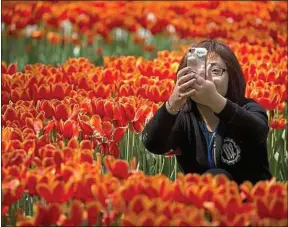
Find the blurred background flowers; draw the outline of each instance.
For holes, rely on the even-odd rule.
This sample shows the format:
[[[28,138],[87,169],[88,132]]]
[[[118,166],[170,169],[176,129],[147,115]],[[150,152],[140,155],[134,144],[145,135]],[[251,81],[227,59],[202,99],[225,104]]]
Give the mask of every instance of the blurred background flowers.
[[[76,225],[126,225],[134,226],[217,225],[221,226],[284,225],[287,221],[287,182],[288,178],[287,111],[287,3],[270,1],[239,2],[233,1],[190,2],[90,1],[29,1],[25,2],[3,1],[2,6],[1,92],[2,142],[2,218],[6,225],[55,225],[59,226]],[[141,143],[140,135],[145,125],[172,92],[178,66],[187,47],[193,43],[206,38],[218,39],[228,44],[235,52],[242,66],[247,84],[246,96],[254,99],[268,111],[270,130],[268,144],[270,167],[274,180],[253,185],[248,182],[238,185],[222,177],[183,175],[176,162],[175,153],[159,156],[148,153]]]

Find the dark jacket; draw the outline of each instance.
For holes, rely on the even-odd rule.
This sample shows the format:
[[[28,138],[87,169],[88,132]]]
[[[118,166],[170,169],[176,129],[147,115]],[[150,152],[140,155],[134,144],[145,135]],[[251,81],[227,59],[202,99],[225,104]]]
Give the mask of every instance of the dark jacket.
[[[269,130],[267,113],[261,106],[251,99],[245,99],[240,106],[228,100],[224,108],[219,114],[214,114],[220,119],[219,124],[215,134],[212,155],[215,166],[214,167],[224,169],[230,173],[235,181],[238,183],[248,180],[254,183],[260,180],[270,179],[271,175],[269,171],[269,167],[267,151],[267,138]],[[193,111],[181,111],[176,115],[171,115],[163,104],[146,126],[142,134],[142,141],[146,149],[155,154],[164,154],[172,150],[180,150],[181,154],[177,155],[177,160],[184,173],[197,173],[202,174],[213,167],[209,166],[207,146],[203,132],[200,127],[201,117],[195,103],[191,102]]]

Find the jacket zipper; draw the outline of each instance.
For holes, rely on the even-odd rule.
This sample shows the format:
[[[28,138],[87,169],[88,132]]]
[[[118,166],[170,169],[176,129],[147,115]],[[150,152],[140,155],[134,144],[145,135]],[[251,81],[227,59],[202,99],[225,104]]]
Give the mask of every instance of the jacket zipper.
[[[215,135],[213,135],[213,151],[212,149],[213,155],[215,168],[217,168],[216,157],[216,144]]]

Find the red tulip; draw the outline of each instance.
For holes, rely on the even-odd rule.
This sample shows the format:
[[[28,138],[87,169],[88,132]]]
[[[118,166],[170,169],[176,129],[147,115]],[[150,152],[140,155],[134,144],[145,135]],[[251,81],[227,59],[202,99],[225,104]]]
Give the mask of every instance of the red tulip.
[[[99,115],[101,117],[105,116],[104,104],[104,100],[102,99],[93,99],[91,105],[92,103],[93,113]]]
[[[117,144],[114,142],[110,142],[108,146],[109,154],[115,156],[113,157],[119,158],[120,152],[120,148],[119,150],[118,144]]]
[[[78,120],[80,128],[81,128],[83,136],[87,135],[89,136],[93,135],[94,131],[91,125],[81,120]]]
[[[142,132],[144,129],[144,123],[142,123],[138,121],[136,122],[132,122],[131,127],[130,125],[130,130],[131,130],[136,133],[138,134]]]
[[[36,186],[38,182],[38,178],[37,174],[29,173],[28,171],[28,175],[26,179],[26,188],[29,192],[29,193],[31,196],[38,195],[36,188]]]
[[[10,93],[2,90],[1,92],[1,96],[2,106],[4,104],[8,104],[10,99]]]
[[[128,177],[129,173],[129,166],[127,162],[122,160],[116,160],[110,156],[106,156],[105,160],[104,161],[105,166],[113,175],[114,176],[119,178],[120,179],[125,179]]]
[[[59,122],[59,129],[61,133],[64,137],[64,138],[71,139],[73,137],[78,137],[79,131],[78,126],[76,122],[72,120],[68,120],[64,122],[61,119]]]
[[[71,85],[67,85],[63,83],[55,83],[57,84],[52,84],[51,86],[51,90],[52,94],[51,97],[56,99],[60,99],[61,100],[65,98],[65,96],[69,96],[69,94],[72,89]]]
[[[110,119],[114,119],[114,111],[115,107],[113,103],[113,102],[107,100],[107,101],[104,102],[104,108],[106,117],[107,115]]]
[[[56,126],[57,128],[57,122],[54,120],[49,121],[48,123],[44,128],[44,134],[48,134],[52,131],[53,131]]]
[[[129,103],[124,103],[123,106],[125,110],[126,114],[128,120],[132,121],[133,120],[135,116],[136,110],[135,106],[134,106]]]
[[[51,89],[49,85],[47,84],[42,84],[39,86],[38,87],[35,83],[34,87],[35,86],[36,91],[35,95],[34,100],[49,99],[51,98]]]
[[[87,215],[88,215],[87,220],[88,220],[88,224],[89,226],[96,225],[98,220],[99,211],[98,204],[95,202],[89,202],[91,203],[86,203]]]
[[[4,73],[7,74],[12,75],[16,73],[17,67],[17,63],[13,63],[7,66],[7,64],[6,63],[2,61],[1,67],[1,71],[3,75]]]
[[[82,140],[80,143],[80,149],[93,149],[93,145],[91,141],[89,140]]]
[[[91,202],[94,200],[95,200],[93,193],[92,195],[91,187],[96,184],[96,180],[94,177],[88,176],[83,176],[83,179],[79,180],[81,181],[76,182],[74,188],[75,188],[74,195],[75,198],[80,200],[83,201],[87,202]]]
[[[71,113],[71,111],[70,107],[64,104],[60,104],[56,106],[55,109],[55,115],[54,115],[57,121],[58,120],[62,120],[60,119],[64,120],[64,121],[68,119]]]
[[[127,129],[126,127],[117,127],[119,128],[115,128],[114,131],[113,137],[113,141],[116,143],[120,142],[125,133]]]
[[[67,146],[68,147],[72,149],[76,149],[79,148],[79,144],[77,138],[73,137],[68,141]]]
[[[93,164],[93,155],[91,151],[91,149],[86,149],[88,150],[82,150],[80,154],[80,162],[82,163],[86,162],[92,164]]]
[[[20,182],[18,179],[14,179],[9,182],[2,182],[2,197],[3,195],[2,201],[2,205],[7,206],[5,205],[9,206],[13,204],[22,197],[22,196],[24,192],[24,187]]]
[[[8,107],[4,113],[4,117],[3,115],[5,121],[9,120],[10,121],[18,120],[19,118],[19,110],[18,112],[15,108],[9,107]]]
[[[108,121],[104,121],[102,124],[102,128],[104,136],[108,139],[111,139],[112,137],[112,132],[113,128],[112,124]]]

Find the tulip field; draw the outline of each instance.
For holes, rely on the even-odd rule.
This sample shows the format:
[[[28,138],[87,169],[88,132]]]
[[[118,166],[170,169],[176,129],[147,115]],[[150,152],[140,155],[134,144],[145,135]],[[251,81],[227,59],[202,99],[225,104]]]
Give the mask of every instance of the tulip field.
[[[2,126],[1,156],[2,184],[1,206],[2,210],[2,226],[288,226],[288,170],[287,89],[288,85],[287,62],[287,3],[270,1],[257,2],[215,1],[208,2],[194,1],[190,2],[90,1],[82,2],[50,1],[3,1],[2,8],[1,120]],[[268,111],[270,131],[267,142],[270,170],[274,178],[269,181],[260,181],[254,185],[247,181],[239,185],[223,176],[183,174],[176,160],[176,154],[155,155],[146,151],[141,141],[141,132],[160,106],[168,99],[173,89],[179,64],[189,45],[204,39],[218,39],[228,44],[234,51],[242,67],[247,84],[246,97],[252,98]]]

